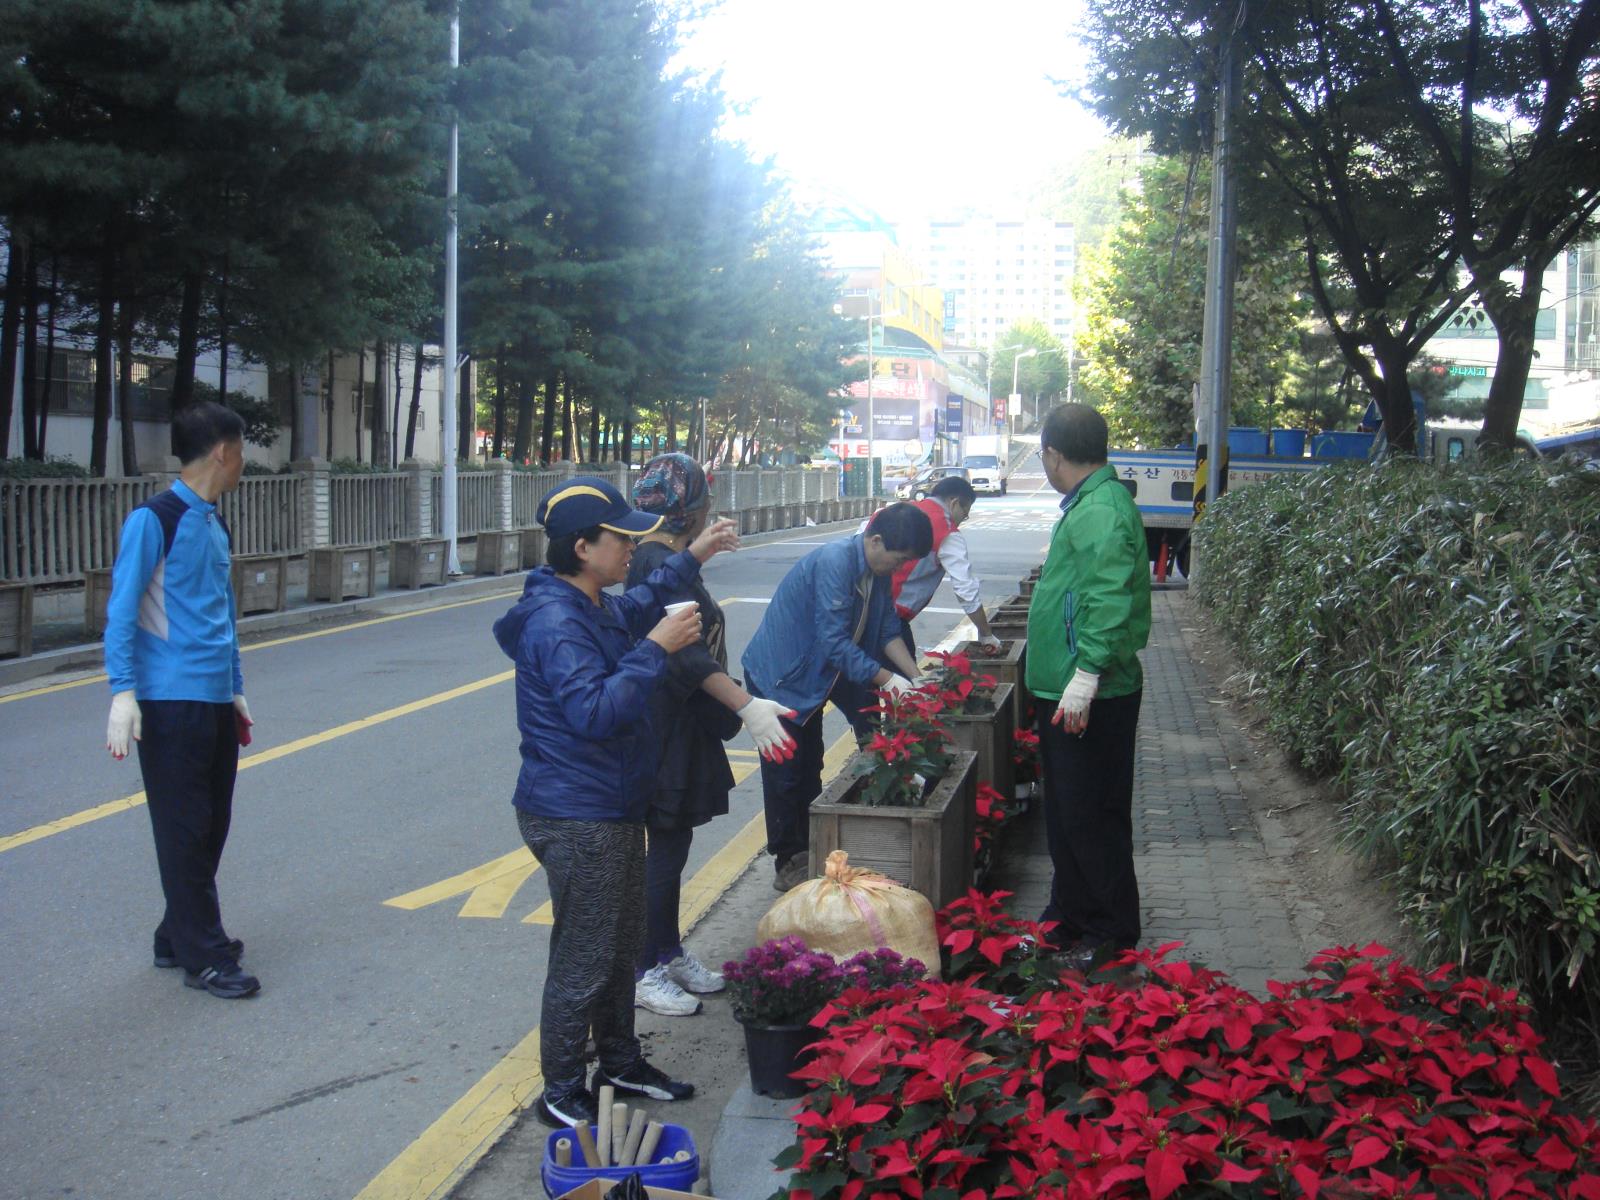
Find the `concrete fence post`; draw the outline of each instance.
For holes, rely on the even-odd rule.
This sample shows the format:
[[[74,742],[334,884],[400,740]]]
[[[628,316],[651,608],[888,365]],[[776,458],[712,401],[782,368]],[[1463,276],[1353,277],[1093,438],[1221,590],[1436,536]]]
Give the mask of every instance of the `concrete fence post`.
[[[291,470],[300,477],[302,490],[301,509],[301,545],[304,550],[332,545],[331,480],[331,468],[326,460],[312,458],[289,463]]]
[[[496,458],[489,461],[488,466],[491,473],[492,485],[492,498],[495,528],[499,530],[511,530],[514,526],[513,469],[512,465],[508,460]]]
[[[399,470],[408,476],[408,507],[406,529],[409,537],[427,538],[433,536],[432,509],[432,471],[422,463],[414,459],[407,459],[400,464]]]

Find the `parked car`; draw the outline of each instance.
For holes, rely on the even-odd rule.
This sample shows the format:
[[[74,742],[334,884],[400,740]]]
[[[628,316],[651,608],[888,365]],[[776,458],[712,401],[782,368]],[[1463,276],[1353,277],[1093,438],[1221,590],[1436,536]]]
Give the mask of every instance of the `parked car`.
[[[945,477],[954,476],[965,479],[969,478],[969,471],[964,466],[935,466],[924,468],[913,476],[901,481],[896,485],[895,494],[898,499],[920,500],[927,497],[936,483]]]

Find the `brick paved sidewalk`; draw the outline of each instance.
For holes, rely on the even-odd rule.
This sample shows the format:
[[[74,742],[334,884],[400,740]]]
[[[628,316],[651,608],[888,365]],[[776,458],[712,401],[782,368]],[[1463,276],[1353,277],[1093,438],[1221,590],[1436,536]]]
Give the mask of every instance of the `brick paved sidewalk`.
[[[1268,978],[1299,977],[1313,951],[1291,913],[1317,915],[1311,897],[1297,896],[1285,862],[1289,849],[1271,816],[1251,810],[1237,776],[1248,767],[1249,748],[1229,722],[1229,712],[1195,660],[1183,622],[1186,592],[1160,589],[1154,593],[1151,641],[1144,654],[1145,686],[1139,726],[1134,799],[1135,860],[1141,896],[1144,947],[1183,940],[1182,955],[1229,974],[1241,987],[1260,992]],[[1004,857],[997,867],[995,885],[1016,893],[1007,905],[1020,915],[1036,918],[1047,902],[1051,868],[1040,820],[1038,836],[1007,838]]]

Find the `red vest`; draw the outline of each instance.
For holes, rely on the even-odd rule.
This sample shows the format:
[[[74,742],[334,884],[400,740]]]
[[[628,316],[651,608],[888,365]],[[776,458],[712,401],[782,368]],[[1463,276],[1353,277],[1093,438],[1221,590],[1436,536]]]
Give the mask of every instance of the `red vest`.
[[[938,499],[930,497],[914,503],[929,517],[933,532],[932,549],[926,559],[912,559],[902,565],[892,576],[892,593],[896,600],[896,611],[901,618],[908,620],[915,616],[915,612],[899,604],[899,599],[908,578],[921,566],[927,564],[942,578],[942,568],[938,563],[938,552],[942,543],[952,530],[950,519],[943,505]],[[924,606],[934,589],[928,589],[928,596],[920,597]],[[934,578],[935,589],[939,578]]]

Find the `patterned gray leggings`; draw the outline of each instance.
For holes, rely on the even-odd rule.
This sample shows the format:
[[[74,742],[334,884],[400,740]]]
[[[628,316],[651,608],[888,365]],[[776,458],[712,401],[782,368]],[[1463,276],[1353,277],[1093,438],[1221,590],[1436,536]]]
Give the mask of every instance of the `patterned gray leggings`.
[[[541,1009],[541,1057],[547,1092],[552,1101],[564,1098],[586,1087],[584,1059],[587,1040],[592,1030],[602,1068],[613,1075],[627,1070],[643,1056],[634,1031],[634,965],[643,939],[645,838],[644,825],[606,821],[577,821],[536,816],[517,810],[520,833],[546,873],[554,917]]]

